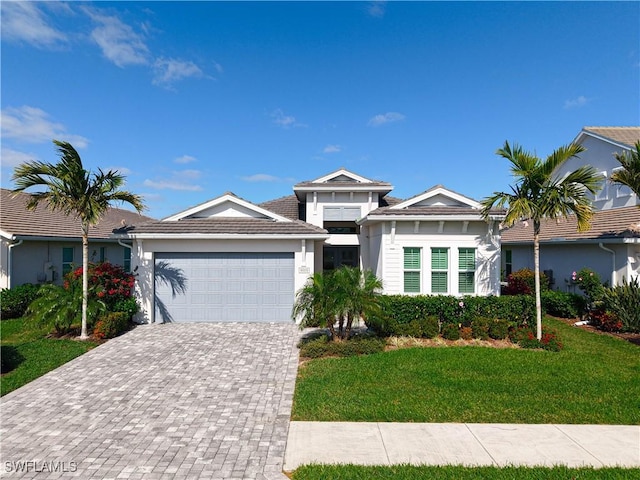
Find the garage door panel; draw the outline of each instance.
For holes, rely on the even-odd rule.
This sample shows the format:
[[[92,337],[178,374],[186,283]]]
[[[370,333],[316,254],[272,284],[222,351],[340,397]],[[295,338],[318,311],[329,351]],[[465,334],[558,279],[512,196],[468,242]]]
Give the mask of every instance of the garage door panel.
[[[167,262],[170,267],[181,270],[186,280],[186,293],[172,297],[170,283],[156,280],[156,291],[157,299],[162,302],[171,316],[170,321],[184,322],[197,321],[250,321],[257,322],[290,321],[290,314],[294,298],[294,262],[293,253],[269,253],[265,254],[247,253],[169,253],[156,255],[156,262]],[[163,321],[157,308],[156,309],[157,321]]]

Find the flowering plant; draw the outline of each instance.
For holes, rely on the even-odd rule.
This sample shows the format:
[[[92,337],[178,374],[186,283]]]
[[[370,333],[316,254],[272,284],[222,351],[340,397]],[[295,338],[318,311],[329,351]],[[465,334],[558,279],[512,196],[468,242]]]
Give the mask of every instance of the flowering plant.
[[[88,279],[90,292],[106,304],[108,309],[113,311],[115,306],[123,301],[132,297],[132,292],[135,282],[135,276],[125,271],[123,267],[106,262],[95,264],[89,264],[89,277]],[[68,289],[71,285],[82,281],[83,268],[79,267],[68,274],[65,278],[64,286]]]

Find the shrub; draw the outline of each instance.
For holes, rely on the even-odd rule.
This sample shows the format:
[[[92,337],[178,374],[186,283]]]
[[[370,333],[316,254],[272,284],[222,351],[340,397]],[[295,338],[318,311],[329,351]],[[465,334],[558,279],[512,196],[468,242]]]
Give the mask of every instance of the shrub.
[[[490,322],[488,332],[489,337],[496,340],[502,340],[508,337],[510,324],[505,320],[500,319],[496,319]]]
[[[422,329],[422,336],[426,338],[435,338],[439,333],[439,321],[437,317],[433,315],[431,315],[424,318],[420,321]]]
[[[127,330],[129,325],[129,318],[127,312],[111,312],[100,316],[93,329],[93,335],[99,339],[108,339],[113,338]]]
[[[403,336],[413,337],[418,338],[422,337],[423,333],[421,322],[417,320],[412,320],[406,324],[399,324],[396,329],[396,335]]]
[[[121,312],[126,313],[129,320],[139,311],[139,306],[135,297],[128,297],[130,298],[121,299],[115,302],[112,308],[114,312]]]
[[[132,290],[135,283],[135,276],[125,271],[123,267],[106,262],[89,265],[89,288],[91,293],[104,303],[109,311],[116,311],[117,304],[132,297]],[[71,287],[73,284],[82,282],[83,267],[79,267],[68,274],[65,278],[65,288]]]
[[[459,331],[460,337],[461,338],[465,340],[471,340],[473,337],[472,331],[472,327],[468,326],[470,327],[461,327]]]
[[[510,274],[507,278],[507,286],[504,287],[502,293],[505,295],[531,295],[535,293],[535,273],[532,269],[524,268]],[[541,292],[547,290],[549,287],[549,282],[545,274],[541,272],[540,275],[540,282]]]
[[[601,330],[608,332],[619,332],[623,327],[623,322],[619,319],[613,314],[606,311],[604,307],[600,307],[591,311],[589,318],[591,324],[597,327]]]
[[[366,322],[367,326],[382,336],[402,335],[402,326],[414,320],[422,322],[429,317],[433,317],[444,324],[449,323],[466,326],[471,326],[475,317],[502,318],[516,325],[529,324],[535,317],[535,299],[529,295],[474,297],[433,296],[425,295],[412,296],[398,295],[384,295],[380,297],[381,312],[377,315],[368,317]],[[422,335],[428,337],[432,335],[433,328],[427,329],[422,325]]]
[[[39,326],[47,325],[55,329],[57,334],[64,334],[70,331],[72,324],[81,322],[82,302],[82,286],[77,282],[67,288],[63,288],[50,284],[42,286],[38,293],[38,297],[30,304],[25,313],[25,318]],[[93,324],[93,320],[106,309],[104,303],[97,300],[90,296],[87,305],[87,319],[89,327]]]
[[[604,289],[603,295],[606,308],[615,316],[620,323],[620,329],[632,332],[640,332],[640,285],[637,279],[633,279],[628,283],[625,279],[622,285],[611,288]]]
[[[530,349],[542,349],[557,352],[562,350],[563,346],[556,331],[543,328],[541,341],[537,339],[534,331],[527,327],[519,327],[514,333],[512,340],[523,348]]]
[[[10,289],[4,289],[0,290],[0,309],[1,307],[0,318],[5,319],[18,318],[24,315],[30,303],[37,298],[38,292],[40,288],[38,285],[28,284],[24,284]]]
[[[583,315],[586,310],[586,305],[585,298],[579,294],[549,290],[541,293],[542,308],[547,314],[558,317],[565,318],[575,318]]]
[[[589,268],[584,268],[576,272],[572,272],[572,281],[575,282],[584,293],[590,303],[595,303],[601,301],[604,295],[604,288],[598,274]]]
[[[347,341],[328,341],[328,336],[324,335],[304,343],[300,346],[300,356],[308,358],[318,358],[326,356],[338,356],[343,357],[376,353],[384,351],[386,343],[383,339],[372,337],[353,337]]]
[[[447,323],[442,326],[442,337],[447,340],[456,340],[460,339],[460,331],[458,325],[451,323]]]
[[[491,320],[485,317],[476,317],[473,321],[471,326],[472,332],[472,337],[477,339],[486,340],[489,338],[489,327]]]

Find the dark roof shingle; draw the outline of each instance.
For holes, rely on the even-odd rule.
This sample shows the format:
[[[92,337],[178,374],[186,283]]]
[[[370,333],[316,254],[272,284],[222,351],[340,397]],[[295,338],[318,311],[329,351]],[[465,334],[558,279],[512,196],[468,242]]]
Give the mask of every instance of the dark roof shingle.
[[[261,203],[259,206],[277,214],[293,220],[299,220],[299,213],[300,203],[296,195],[289,195]]]
[[[544,219],[541,224],[540,242],[565,240],[572,241],[606,239],[630,237],[640,237],[640,209],[636,206],[627,207],[598,211],[593,216],[590,229],[584,232],[578,232],[576,219],[573,214],[565,219],[554,220]],[[513,226],[502,231],[502,243],[506,244],[513,243],[533,243],[533,222],[520,222]]]
[[[10,190],[1,189],[0,198],[0,229],[12,235],[28,237],[48,237],[81,238],[81,226],[79,220],[71,216],[67,216],[58,211],[53,212],[48,209],[46,202],[41,202],[34,211],[27,210],[27,204],[30,197],[28,193],[20,193],[14,196]],[[109,238],[113,231],[120,228],[149,221],[154,219],[135,212],[117,208],[110,208],[98,224],[90,227],[89,238],[100,239]]]

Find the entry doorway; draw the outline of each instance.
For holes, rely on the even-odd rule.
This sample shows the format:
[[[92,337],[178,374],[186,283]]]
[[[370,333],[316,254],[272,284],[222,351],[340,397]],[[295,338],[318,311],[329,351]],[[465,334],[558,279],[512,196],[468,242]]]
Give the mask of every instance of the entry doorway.
[[[344,265],[355,267],[359,266],[359,246],[324,246],[323,251],[323,270],[326,271],[334,270]]]

